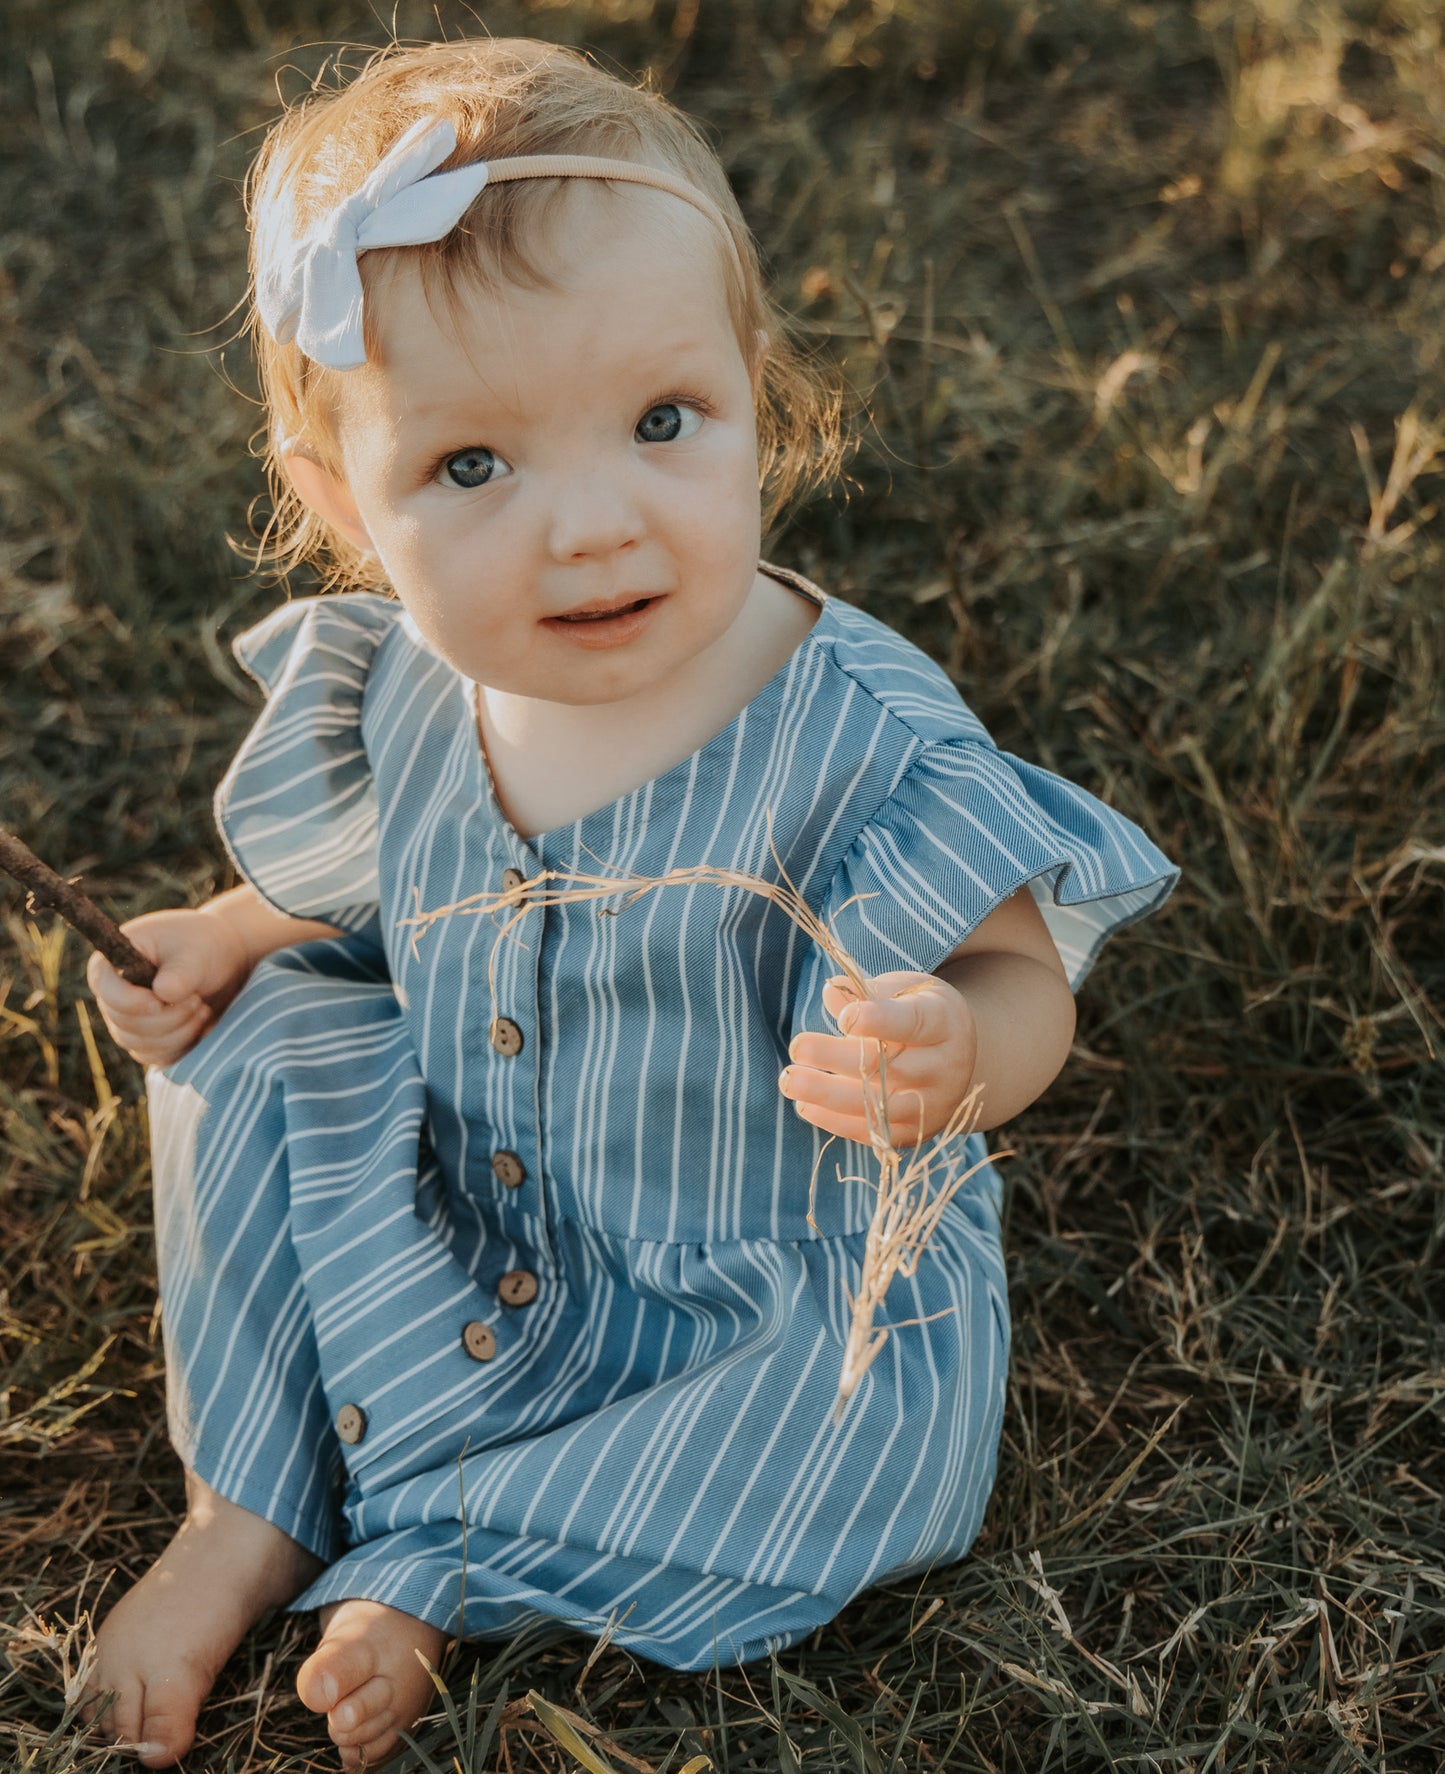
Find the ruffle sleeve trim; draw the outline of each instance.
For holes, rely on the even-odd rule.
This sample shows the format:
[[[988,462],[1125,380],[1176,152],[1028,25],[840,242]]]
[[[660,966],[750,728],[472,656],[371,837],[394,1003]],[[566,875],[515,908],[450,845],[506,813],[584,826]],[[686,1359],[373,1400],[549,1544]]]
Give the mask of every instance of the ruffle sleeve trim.
[[[1086,791],[982,741],[963,740],[924,747],[895,791],[857,836],[835,873],[823,913],[850,954],[871,975],[898,970],[934,971],[999,904],[1025,885],[1031,886],[1074,987],[1085,977],[1107,936],[1151,912],[1168,896],[1179,872],[1137,826]]]
[[[361,734],[362,702],[369,670],[378,646],[397,622],[397,605],[365,592],[294,600],[236,639],[233,649],[240,663],[267,693],[267,703],[216,792],[215,814],[224,842],[239,872],[267,900],[291,916],[324,921],[348,931],[364,931],[377,918],[379,897],[376,790]]]

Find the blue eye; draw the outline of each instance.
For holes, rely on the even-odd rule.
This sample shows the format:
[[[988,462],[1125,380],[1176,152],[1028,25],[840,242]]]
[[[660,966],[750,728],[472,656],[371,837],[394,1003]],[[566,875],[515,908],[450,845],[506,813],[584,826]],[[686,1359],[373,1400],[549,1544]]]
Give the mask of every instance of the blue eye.
[[[473,447],[455,453],[446,459],[438,471],[437,478],[442,484],[464,489],[472,489],[486,484],[495,477],[502,460],[486,447]]]
[[[694,435],[702,421],[702,415],[694,408],[666,401],[650,408],[637,425],[636,434],[641,441],[651,443],[671,442],[681,437]],[[689,420],[690,428],[683,430]]]

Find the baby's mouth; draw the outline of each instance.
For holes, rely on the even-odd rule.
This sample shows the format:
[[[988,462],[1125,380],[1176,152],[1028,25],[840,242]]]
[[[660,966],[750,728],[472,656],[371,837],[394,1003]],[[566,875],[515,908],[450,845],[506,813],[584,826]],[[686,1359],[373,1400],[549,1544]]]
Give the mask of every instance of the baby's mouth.
[[[636,613],[655,600],[651,597],[643,597],[624,604],[576,611],[551,619],[571,623],[584,623],[604,621]]]

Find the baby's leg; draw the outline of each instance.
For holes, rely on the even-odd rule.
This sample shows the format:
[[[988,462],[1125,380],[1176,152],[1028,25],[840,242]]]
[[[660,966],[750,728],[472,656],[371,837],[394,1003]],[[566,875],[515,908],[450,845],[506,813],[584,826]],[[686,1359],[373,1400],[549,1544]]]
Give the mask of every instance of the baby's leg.
[[[436,1690],[418,1654],[436,1669],[447,1641],[441,1630],[376,1601],[352,1599],[322,1609],[322,1642],[298,1673],[297,1689],[302,1702],[315,1711],[326,1713],[330,1735],[341,1750],[342,1767],[348,1771],[372,1767],[401,1746],[400,1731],[410,1730],[436,1698]]]
[[[171,1436],[187,1472],[187,1516],[165,1553],[107,1618],[98,1635],[98,1661],[88,1690],[118,1692],[101,1728],[135,1746],[147,1766],[168,1767],[192,1742],[198,1709],[232,1650],[265,1610],[292,1601],[337,1551],[339,1450],[324,1397],[309,1301],[293,1245],[286,1084],[292,1077],[319,1088],[333,1077],[349,1014],[383,990],[340,943],[287,951],[257,969],[215,1033],[167,1072],[149,1075],[155,1199]],[[326,960],[353,976],[337,979],[320,968]]]
[[[104,1728],[152,1768],[170,1767],[192,1745],[199,1708],[225,1662],[247,1631],[266,1610],[290,1602],[322,1568],[319,1561],[272,1523],[221,1497],[195,1475],[187,1473],[187,1515],[160,1558],[108,1615],[97,1635],[97,1655],[88,1683],[91,1716],[107,1689],[117,1696],[104,1717]]]

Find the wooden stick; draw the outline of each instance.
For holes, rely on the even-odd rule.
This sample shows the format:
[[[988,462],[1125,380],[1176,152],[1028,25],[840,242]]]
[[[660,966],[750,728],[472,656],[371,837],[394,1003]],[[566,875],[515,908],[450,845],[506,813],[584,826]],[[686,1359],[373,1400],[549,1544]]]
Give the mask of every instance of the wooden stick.
[[[113,965],[121,977],[134,984],[149,988],[158,969],[122,933],[117,925],[74,884],[47,867],[20,841],[0,828],[0,867],[20,882],[27,890],[27,908],[53,910],[92,944]]]

